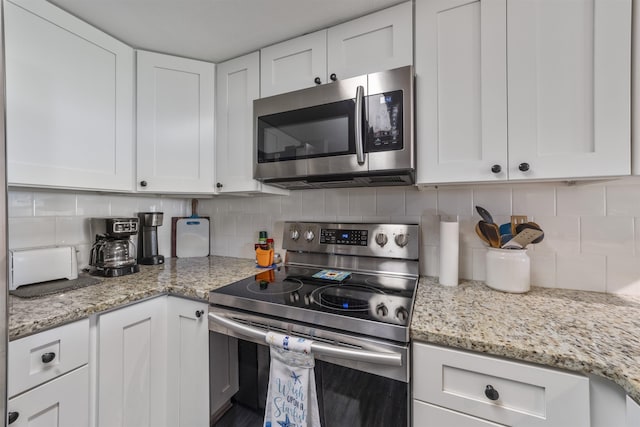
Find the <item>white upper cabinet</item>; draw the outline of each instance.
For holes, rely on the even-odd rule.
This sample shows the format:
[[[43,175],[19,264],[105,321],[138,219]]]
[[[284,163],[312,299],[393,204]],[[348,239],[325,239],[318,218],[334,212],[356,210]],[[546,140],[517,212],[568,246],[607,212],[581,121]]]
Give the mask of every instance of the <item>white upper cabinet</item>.
[[[137,187],[139,191],[158,192],[213,193],[214,161],[214,103],[215,65],[210,63],[149,52],[137,51]]]
[[[265,192],[283,194],[288,192],[284,190],[265,185],[253,179],[253,166],[254,162],[253,149],[253,100],[259,98],[260,62],[260,55],[258,51],[250,54],[221,63],[217,64],[216,77],[217,82],[216,99],[216,190],[221,193],[254,192]]]
[[[509,179],[517,179],[626,175],[630,173],[630,140],[631,0],[518,0],[508,2],[507,15],[508,106],[509,128]]]
[[[330,81],[333,74],[339,79],[344,79],[378,71],[392,69],[413,64],[413,35],[412,2],[408,2],[329,28],[327,34],[328,75]]]
[[[590,0],[484,0],[468,2],[460,1],[418,0],[416,6],[416,41],[418,168],[418,183],[460,182],[532,179],[557,179],[623,175],[630,174],[630,80],[631,0],[594,1]]]
[[[260,97],[266,97],[309,87],[323,83],[327,83],[327,53],[326,30],[322,30],[261,49],[261,70],[260,74],[261,88]]]
[[[267,47],[261,50],[261,97],[271,96],[337,80],[413,64],[412,9],[411,1],[323,30]]]
[[[418,91],[416,99],[416,131],[418,147],[417,182],[460,182],[480,180],[486,181],[507,178],[507,135],[506,36],[506,0],[486,0],[471,2],[464,0],[423,0],[416,3],[416,87]]]
[[[7,109],[7,168],[9,185],[17,185],[127,191],[133,190],[134,142],[133,138],[134,66],[133,49],[48,3],[40,0],[17,1],[5,3]]]

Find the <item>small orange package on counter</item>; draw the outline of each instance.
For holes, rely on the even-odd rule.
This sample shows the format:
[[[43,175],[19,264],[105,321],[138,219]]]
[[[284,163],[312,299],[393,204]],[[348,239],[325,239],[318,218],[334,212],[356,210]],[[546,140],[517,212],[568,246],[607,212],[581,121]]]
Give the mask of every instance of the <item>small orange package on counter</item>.
[[[265,267],[270,267],[273,263],[274,253],[274,249],[268,249],[256,248],[256,261],[258,266]]]

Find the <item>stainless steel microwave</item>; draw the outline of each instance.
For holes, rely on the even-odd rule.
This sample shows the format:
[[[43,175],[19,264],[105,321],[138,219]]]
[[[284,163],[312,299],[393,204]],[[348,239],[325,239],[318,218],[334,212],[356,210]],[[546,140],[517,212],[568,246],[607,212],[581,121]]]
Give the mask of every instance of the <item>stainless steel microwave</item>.
[[[414,89],[414,67],[407,66],[395,69],[337,81],[332,83],[256,100],[254,102],[254,178],[268,184],[290,189],[325,188],[330,187],[407,185],[415,182],[415,155],[413,121]]]

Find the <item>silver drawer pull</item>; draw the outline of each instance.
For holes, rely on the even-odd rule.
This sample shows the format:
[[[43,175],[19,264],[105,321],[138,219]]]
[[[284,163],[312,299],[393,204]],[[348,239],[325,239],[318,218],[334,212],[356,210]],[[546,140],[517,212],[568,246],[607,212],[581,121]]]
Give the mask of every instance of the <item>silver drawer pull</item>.
[[[402,366],[402,355],[397,353],[378,352],[348,348],[344,348],[338,346],[313,342],[311,346],[312,353],[339,358],[377,364],[395,366]],[[239,334],[264,341],[268,331],[266,331],[242,324],[222,316],[209,312],[209,318],[216,323]]]

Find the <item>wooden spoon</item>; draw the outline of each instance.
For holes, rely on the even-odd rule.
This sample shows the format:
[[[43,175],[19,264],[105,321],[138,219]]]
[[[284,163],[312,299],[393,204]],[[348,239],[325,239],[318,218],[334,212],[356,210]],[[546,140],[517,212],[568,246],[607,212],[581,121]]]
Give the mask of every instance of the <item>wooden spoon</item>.
[[[490,223],[480,220],[478,224],[480,231],[486,238],[490,246],[494,248],[500,248],[500,240],[499,226],[494,223]]]

